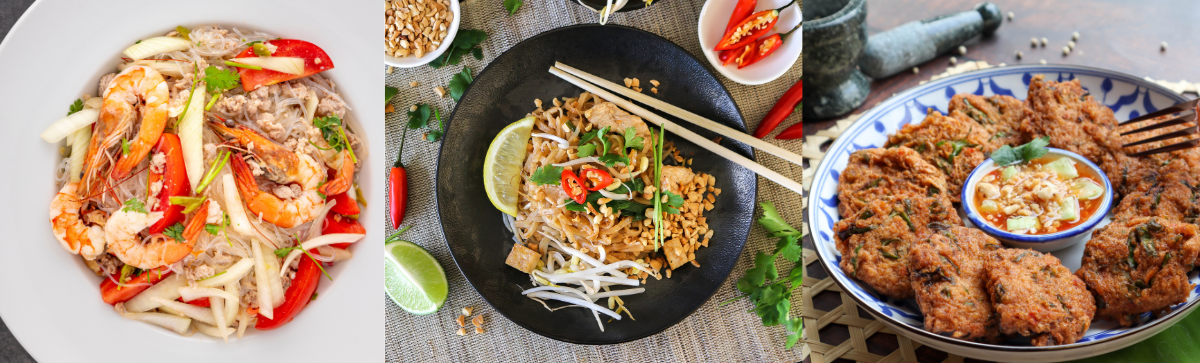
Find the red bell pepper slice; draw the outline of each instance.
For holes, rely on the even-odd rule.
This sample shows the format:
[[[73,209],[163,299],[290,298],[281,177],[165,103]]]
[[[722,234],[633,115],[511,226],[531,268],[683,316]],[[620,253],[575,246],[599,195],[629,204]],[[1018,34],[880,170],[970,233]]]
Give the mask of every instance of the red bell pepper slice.
[[[122,286],[118,285],[113,281],[118,281],[121,277],[119,272],[103,280],[100,285],[101,292],[103,301],[108,304],[113,305],[117,303],[128,301],[151,286]],[[138,275],[129,277],[124,283],[126,285],[136,285],[145,283],[152,285],[171,275],[173,273],[166,265],[153,270],[145,271]]]
[[[586,169],[581,172],[580,177],[585,183],[585,185],[591,185],[586,187],[586,190],[591,191],[597,191],[607,187],[613,183],[613,178],[608,172],[598,169]]]
[[[326,216],[322,226],[322,234],[348,233],[351,234],[365,234],[367,230],[357,220],[344,217],[337,214],[331,213]],[[346,249],[351,243],[335,243],[330,246],[343,249]]]
[[[286,73],[265,69],[256,70],[244,68],[238,68],[241,78],[241,82],[245,91],[250,92],[260,87],[309,76],[330,69],[334,68],[334,64],[324,50],[312,43],[306,41],[293,39],[276,39],[262,42],[277,47],[271,56],[282,57],[294,57],[304,59],[304,71],[299,75]],[[253,47],[249,47],[234,58],[260,57],[253,52]]]
[[[726,32],[713,50],[724,50],[740,48],[748,44],[752,44],[759,38],[764,35],[772,29],[778,21],[780,11],[792,5],[794,1],[778,9],[766,10],[753,14],[742,21],[734,28]]]
[[[303,256],[300,261],[291,284],[285,293],[284,302],[273,310],[274,319],[268,319],[260,314],[254,327],[259,330],[269,330],[277,328],[286,324],[293,320],[298,313],[311,301],[320,280],[321,272],[316,263],[311,257]],[[309,253],[316,253],[314,248]]]
[[[563,170],[561,177],[561,185],[568,196],[578,204],[585,204],[587,195],[584,180],[570,170]],[[572,182],[576,183],[573,185],[570,183]]]
[[[175,196],[186,196],[191,195],[192,191],[186,171],[179,138],[176,134],[163,133],[155,146],[152,156],[160,152],[166,155],[166,159],[162,169],[156,173],[152,167],[148,174],[147,180],[148,186],[159,182],[163,183],[158,195],[158,201],[151,212],[163,212],[163,218],[149,227],[149,234],[160,233],[169,227],[181,222],[186,218],[183,212],[184,206],[170,204],[169,198]]]
[[[771,132],[784,120],[793,113],[798,104],[802,99],[803,95],[802,78],[791,87],[782,96],[759,124],[753,135],[757,138],[762,138]]]

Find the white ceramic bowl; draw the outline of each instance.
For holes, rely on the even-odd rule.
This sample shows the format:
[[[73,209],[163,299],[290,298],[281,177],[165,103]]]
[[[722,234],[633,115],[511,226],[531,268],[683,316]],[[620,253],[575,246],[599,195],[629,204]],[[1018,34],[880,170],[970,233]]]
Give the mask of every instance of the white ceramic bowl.
[[[364,166],[359,177],[364,194],[373,202],[384,199],[380,156],[385,157],[379,67],[371,54],[380,29],[379,23],[362,21],[379,11],[376,4],[354,1],[335,4],[318,0],[266,1],[213,0],[204,2],[164,1],[116,6],[110,2],[58,0],[40,0],[31,6],[0,45],[0,78],[7,87],[0,88],[0,96],[6,106],[5,131],[0,134],[0,164],[10,177],[4,179],[0,196],[0,227],[5,237],[0,243],[6,257],[0,269],[0,316],[24,348],[40,362],[220,362],[224,361],[355,362],[383,361],[383,300],[380,295],[383,273],[379,257],[384,203],[369,203],[360,220],[369,230],[366,238],[350,248],[356,257],[327,269],[334,280],[323,279],[318,288],[319,297],[287,325],[272,331],[247,331],[246,337],[225,343],[199,334],[186,338],[158,327],[122,318],[100,299],[99,280],[77,257],[64,251],[52,235],[48,215],[49,203],[55,194],[54,169],[59,160],[59,144],[46,143],[39,136],[45,127],[65,115],[68,105],[83,93],[96,94],[99,77],[114,70],[123,49],[139,39],[162,34],[178,25],[219,24],[266,31],[279,36],[308,40],[322,47],[334,61],[335,68],[326,72],[347,102],[369,147],[359,156]]]
[[[803,29],[798,29],[791,33],[774,53],[761,61],[739,70],[736,65],[722,66],[718,58],[719,52],[712,50],[721,39],[737,0],[709,0],[703,6],[699,15],[698,34],[703,54],[713,68],[726,77],[736,82],[747,85],[759,85],[775,80],[792,67],[802,52],[802,37]],[[792,5],[781,11],[779,20],[773,30],[767,34],[785,33],[800,24],[802,18],[799,6]],[[759,2],[755,12],[778,8],[787,4],[790,0],[764,0]]]
[[[1063,249],[1090,239],[1091,231],[1105,219],[1112,207],[1112,186],[1106,175],[1096,164],[1073,152],[1055,148],[1050,148],[1046,155],[1058,155],[1072,159],[1079,165],[1088,168],[1102,179],[1105,190],[1101,197],[1101,204],[1095,212],[1086,221],[1068,229],[1052,233],[1039,235],[1017,234],[995,227],[983,220],[973,202],[977,190],[974,187],[982,177],[1000,168],[995,163],[993,159],[989,158],[975,168],[965,181],[961,196],[963,210],[967,218],[975,227],[1000,240],[1007,246],[1019,248],[1030,248],[1042,252],[1051,252]]]
[[[453,41],[460,26],[461,12],[460,4],[458,0],[450,0],[450,9],[453,14],[453,18],[447,31],[447,35],[438,48],[432,52],[424,54],[422,57],[413,57],[413,56],[398,58],[385,54],[384,60],[385,64],[396,67],[407,68],[411,68],[421,66],[427,64],[441,55],[447,50]]]

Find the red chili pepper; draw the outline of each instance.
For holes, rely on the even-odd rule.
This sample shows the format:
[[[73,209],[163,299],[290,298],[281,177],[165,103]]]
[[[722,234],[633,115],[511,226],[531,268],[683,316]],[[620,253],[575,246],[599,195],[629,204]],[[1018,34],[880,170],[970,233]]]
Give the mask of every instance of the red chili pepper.
[[[187,196],[192,193],[190,183],[186,171],[180,141],[176,134],[163,133],[155,146],[152,156],[161,152],[167,157],[160,172],[149,171],[147,179],[148,186],[161,182],[161,188],[158,195],[158,201],[151,212],[163,212],[163,218],[148,228],[150,234],[160,233],[167,228],[183,221],[185,217],[182,211],[186,208],[181,205],[173,205],[169,203],[169,198],[173,196]]]
[[[407,127],[405,127],[402,136],[401,143],[397,158],[390,171],[389,180],[390,191],[389,200],[391,222],[394,229],[399,227],[404,218],[406,209],[408,187],[406,170],[402,162],[403,148],[406,137]]]
[[[322,235],[327,234],[342,233],[365,234],[367,230],[355,219],[348,218],[337,214],[329,213],[323,222],[322,231]],[[335,243],[330,246],[345,249],[352,243]]]
[[[787,128],[775,137],[777,139],[787,140],[800,138],[804,136],[803,131],[803,123],[798,123]],[[801,106],[797,105],[798,110]]]
[[[757,5],[757,0],[739,0],[732,13],[723,34],[727,33],[733,29],[743,20],[750,16],[753,12]],[[718,57],[722,64],[723,65],[728,65],[736,52],[732,50],[719,51]]]
[[[743,57],[739,63],[738,70],[751,65],[774,53],[783,43],[787,36],[800,27],[798,25],[787,33],[779,34],[774,34],[758,40],[753,46],[754,50],[749,57]]]
[[[151,286],[122,286],[118,285],[113,281],[118,281],[121,277],[119,272],[103,280],[100,285],[101,292],[103,301],[111,305],[129,300]],[[145,283],[152,285],[171,275],[173,273],[168,267],[164,266],[153,270],[144,271],[139,275],[130,277],[122,284],[129,285],[136,285]]]
[[[561,185],[567,195],[571,197],[576,202],[580,204],[586,203],[586,194],[585,183],[582,178],[569,170],[563,170],[561,177]],[[576,183],[573,186],[571,183],[572,181]]]
[[[586,169],[581,172],[580,178],[585,182],[591,182],[590,186],[586,187],[586,190],[591,191],[597,191],[611,185],[613,182],[612,176],[608,172],[598,169]]]
[[[803,95],[802,84],[802,79],[799,79],[793,86],[789,88],[762,120],[757,127],[753,135],[757,138],[762,138],[771,132],[785,119],[792,114],[797,105],[802,99]]]
[[[284,301],[280,306],[274,308],[273,313],[274,319],[268,319],[260,314],[254,327],[259,330],[271,330],[289,323],[312,299],[321,277],[321,272],[314,260],[307,256],[303,256],[300,261],[294,277],[290,286],[285,292]],[[311,249],[309,253],[316,253],[316,249]]]
[[[752,43],[744,46],[739,49],[721,51],[723,55],[728,54],[727,59],[724,59],[722,65],[725,66],[732,64],[740,63],[742,59],[746,59],[752,56],[754,49],[756,49],[756,44]]]
[[[722,38],[718,43],[714,50],[721,50],[736,49],[755,42],[760,37],[764,35],[774,27],[778,20],[780,11],[792,5],[794,1],[778,9],[766,10],[753,14],[742,21],[733,29],[726,32]]]

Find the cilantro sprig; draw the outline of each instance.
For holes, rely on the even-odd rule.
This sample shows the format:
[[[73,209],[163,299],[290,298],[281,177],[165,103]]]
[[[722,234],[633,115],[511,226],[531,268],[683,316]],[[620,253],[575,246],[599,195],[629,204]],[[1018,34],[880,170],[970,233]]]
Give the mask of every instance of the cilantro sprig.
[[[177,243],[182,243],[186,240],[183,235],[184,229],[183,223],[177,223],[165,229],[163,232],[164,235],[172,239]]]
[[[83,101],[82,99],[78,99],[71,105],[70,105],[68,114],[67,115],[69,116],[77,112],[82,111],[84,106]]]
[[[481,30],[467,29],[460,29],[451,44],[450,48],[445,51],[444,55],[440,56],[429,63],[429,66],[436,69],[448,65],[456,65],[460,63],[462,56],[470,54],[477,60],[483,60],[482,50],[478,45],[487,38],[487,33]]]
[[[120,211],[127,212],[136,212],[145,214],[149,213],[145,207],[145,204],[136,198],[130,198],[123,203],[123,207]]]
[[[358,163],[345,131],[342,120],[336,115],[331,114],[327,116],[313,119],[313,126],[320,130],[325,140],[330,147],[336,151],[349,150],[352,162]]]
[[[779,238],[774,252],[770,254],[759,251],[755,257],[754,267],[746,271],[746,275],[737,281],[737,287],[744,295],[721,303],[722,306],[744,298],[749,298],[756,306],[749,312],[755,312],[761,319],[764,326],[784,325],[788,333],[785,347],[790,348],[799,340],[803,322],[801,317],[790,317],[790,300],[792,291],[802,285],[804,264],[800,261],[803,250],[799,243],[802,233],[789,225],[778,213],[771,202],[762,202],[763,216],[757,221],[773,236]],[[795,264],[784,277],[780,277],[776,262],[778,255]]]
[[[473,77],[470,68],[464,67],[462,71],[452,76],[448,86],[448,91],[451,97],[455,102],[459,102],[463,94],[467,88],[473,81]]]
[[[561,175],[564,168],[551,165],[546,165],[535,170],[535,171],[529,180],[538,185],[561,185]]]
[[[206,88],[206,92],[212,95],[211,99],[205,107],[205,111],[210,110],[223,93],[240,85],[240,73],[229,69],[220,69],[214,66],[209,66],[204,71],[205,75],[203,79]]]
[[[428,104],[418,104],[407,112],[408,120],[407,126],[409,129],[418,130],[430,127],[431,129],[426,131],[423,137],[426,141],[435,142],[441,139],[444,133],[444,125],[440,116],[440,111],[435,107]],[[438,122],[438,128],[433,128],[429,121],[431,113]]]
[[[1028,162],[1038,158],[1044,155],[1048,152],[1049,138],[1047,135],[1039,138],[1034,139],[1028,143],[1015,148],[1006,145],[999,148],[992,153],[990,157],[993,159],[997,166],[1003,166]]]

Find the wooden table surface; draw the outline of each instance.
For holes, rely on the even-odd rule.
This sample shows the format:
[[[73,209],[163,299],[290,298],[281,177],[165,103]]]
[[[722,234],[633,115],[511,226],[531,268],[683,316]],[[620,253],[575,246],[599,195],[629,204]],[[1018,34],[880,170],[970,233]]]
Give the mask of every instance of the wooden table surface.
[[[1047,63],[1082,65],[1115,70],[1137,76],[1172,81],[1186,80],[1200,83],[1200,49],[1191,35],[1200,34],[1200,2],[1193,0],[1161,0],[1147,1],[1125,0],[993,0],[1003,13],[1014,12],[1013,21],[1006,20],[993,36],[973,39],[966,44],[967,55],[947,54],[921,65],[919,74],[905,72],[872,82],[872,90],[865,103],[851,113],[861,113],[898,93],[913,87],[950,67],[949,58],[954,55],[959,62],[981,60],[994,64],[1038,64],[1043,58]],[[906,23],[938,15],[971,9],[978,1],[948,0],[867,0],[868,32],[873,35]],[[897,338],[889,334],[876,334],[867,340],[870,353],[886,355],[898,348]],[[848,328],[831,323],[820,332],[822,342],[837,345],[849,338]],[[842,303],[836,293],[814,296],[814,309],[828,310]],[[916,350],[920,362],[943,362],[949,355],[927,347]],[[804,133],[808,136],[833,125],[836,119],[824,120],[805,120]],[[1063,56],[1062,50],[1075,31],[1081,35],[1071,55]],[[807,272],[812,278],[825,278],[828,274],[814,264]],[[1030,47],[1032,37],[1048,39],[1047,46]],[[1159,51],[1162,41],[1168,42],[1167,52]],[[812,248],[811,239],[805,239],[805,247]],[[1023,58],[1018,60],[1014,54],[1023,51]],[[861,316],[870,315],[859,306]],[[853,361],[840,359],[833,362],[846,363]]]

